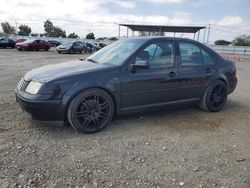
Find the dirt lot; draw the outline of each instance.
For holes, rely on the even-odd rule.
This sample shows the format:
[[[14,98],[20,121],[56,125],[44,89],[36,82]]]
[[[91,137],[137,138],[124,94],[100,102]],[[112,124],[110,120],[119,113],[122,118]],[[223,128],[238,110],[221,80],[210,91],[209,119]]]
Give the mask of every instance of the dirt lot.
[[[158,112],[122,117],[115,120],[102,132],[90,135],[78,134],[70,127],[59,127],[52,123],[42,123],[27,119],[15,102],[14,89],[22,75],[27,71],[33,68],[48,64],[53,64],[81,57],[84,55],[61,55],[52,50],[48,52],[21,52],[10,49],[0,49],[0,147],[0,187],[238,187],[250,187],[250,75],[250,61],[245,61],[237,64],[239,82],[236,91],[229,96],[227,104],[223,111],[216,113],[207,113],[195,107],[172,111]]]

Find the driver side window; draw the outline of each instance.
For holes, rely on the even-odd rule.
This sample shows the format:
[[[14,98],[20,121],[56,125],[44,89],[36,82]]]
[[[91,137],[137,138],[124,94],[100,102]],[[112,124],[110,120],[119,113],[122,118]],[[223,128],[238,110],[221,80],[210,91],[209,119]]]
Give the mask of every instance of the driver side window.
[[[173,43],[169,41],[163,41],[165,42],[161,42],[153,43],[149,45],[138,53],[136,57],[136,61],[146,61],[149,63],[149,67],[152,68],[159,68],[174,67],[174,56]]]

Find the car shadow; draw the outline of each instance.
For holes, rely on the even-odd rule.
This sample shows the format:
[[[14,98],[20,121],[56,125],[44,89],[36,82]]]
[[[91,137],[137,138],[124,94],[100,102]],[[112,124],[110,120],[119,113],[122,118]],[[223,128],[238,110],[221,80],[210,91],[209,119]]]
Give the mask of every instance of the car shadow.
[[[138,113],[116,117],[111,121],[107,128],[98,133],[90,135],[100,136],[108,134],[113,135],[117,134],[121,134],[125,132],[135,132],[133,131],[141,132],[146,129],[150,129],[152,131],[156,131],[160,130],[165,131],[176,131],[180,132],[189,130],[196,131],[217,131],[219,127],[223,125],[223,123],[228,117],[232,115],[232,112],[238,111],[242,109],[243,104],[237,101],[232,100],[228,100],[227,104],[221,111],[216,113],[208,112],[202,110],[196,106],[192,106],[180,107],[170,109],[166,108],[164,109],[141,113]],[[58,132],[58,135],[69,137],[78,135],[80,136],[89,134],[75,134],[78,132],[72,128],[69,123],[43,122],[39,121],[31,120],[30,124],[31,124],[30,128],[34,127],[33,128],[40,131],[44,131],[45,128],[49,132]]]

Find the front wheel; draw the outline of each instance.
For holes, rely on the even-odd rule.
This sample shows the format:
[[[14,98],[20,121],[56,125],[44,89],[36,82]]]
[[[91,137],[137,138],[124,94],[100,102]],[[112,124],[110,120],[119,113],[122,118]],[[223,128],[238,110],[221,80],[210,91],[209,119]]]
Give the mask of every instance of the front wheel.
[[[220,80],[216,80],[210,85],[209,85],[204,94],[199,106],[204,110],[207,111],[212,112],[216,112],[222,109],[225,105],[227,98],[228,93],[226,84],[222,81]]]
[[[113,116],[114,112],[114,104],[112,99],[109,94],[104,91],[100,89],[88,89],[78,94],[71,102],[68,109],[67,114],[68,119],[70,123],[74,128],[83,133],[93,133],[98,132],[106,127],[107,125],[111,120]]]

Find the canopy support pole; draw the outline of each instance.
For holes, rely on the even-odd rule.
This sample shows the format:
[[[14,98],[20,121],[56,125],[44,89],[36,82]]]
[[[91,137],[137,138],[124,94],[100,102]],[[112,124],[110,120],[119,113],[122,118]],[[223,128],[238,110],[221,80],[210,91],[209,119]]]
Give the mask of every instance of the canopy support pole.
[[[200,29],[198,32],[197,41],[199,41],[200,35]]]
[[[120,39],[120,26],[119,24],[118,31],[118,39]]]

